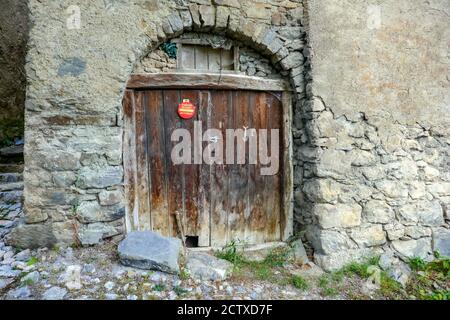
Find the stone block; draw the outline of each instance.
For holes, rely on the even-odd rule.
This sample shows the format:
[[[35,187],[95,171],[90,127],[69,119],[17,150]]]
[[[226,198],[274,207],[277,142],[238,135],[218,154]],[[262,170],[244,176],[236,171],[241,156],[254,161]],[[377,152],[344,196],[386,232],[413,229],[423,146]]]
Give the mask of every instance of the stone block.
[[[239,0],[213,0],[213,2],[215,5],[222,6],[232,7],[236,8],[240,8],[241,6],[241,2],[240,4]]]
[[[350,237],[361,247],[371,247],[381,245],[386,243],[386,237],[382,225],[378,224],[373,225],[365,226],[353,229],[350,232]]]
[[[334,205],[328,204],[316,204],[314,207],[314,214],[316,217],[320,226],[325,229],[334,228],[342,228],[355,227],[361,225],[361,214],[362,208],[357,204],[349,205],[351,204],[338,204]]]
[[[214,27],[215,23],[215,9],[213,6],[205,5],[200,5],[199,7],[199,11],[202,23],[202,27],[205,28],[210,28]]]
[[[218,6],[216,12],[216,19],[215,28],[218,30],[224,30],[227,28],[229,20],[230,14],[230,9],[226,7]]]
[[[25,219],[26,223],[31,224],[44,222],[48,219],[48,215],[46,211],[44,209],[37,207],[33,207],[31,208],[26,210],[25,215]]]
[[[50,171],[66,171],[77,170],[80,166],[80,161],[81,153],[77,152],[68,152],[60,150],[49,150],[45,151],[41,151],[35,154],[32,161],[33,163],[40,164],[40,166]]]
[[[76,185],[80,188],[104,188],[121,184],[123,179],[123,171],[122,167],[116,166],[107,166],[109,167],[95,168],[83,167],[78,174],[78,179]]]
[[[315,227],[310,227],[307,231],[306,236],[313,246],[316,252],[326,255],[357,248],[349,237],[343,232],[336,231],[332,230],[325,230]]]
[[[424,200],[402,206],[398,209],[400,220],[406,224],[411,225],[418,223],[427,226],[439,226],[444,224],[444,218],[442,206],[438,200],[430,201]]]
[[[383,180],[385,181],[376,182],[375,184],[376,188],[382,192],[385,196],[391,198],[396,199],[401,198],[399,199],[404,199],[408,197],[408,189],[406,185],[405,184],[398,181],[388,180]]]
[[[190,4],[189,7],[189,9],[192,19],[193,26],[196,28],[200,28],[201,26],[201,22],[200,17],[199,8],[197,4]]]
[[[186,30],[191,30],[193,22],[192,17],[189,11],[187,10],[180,10],[179,13],[180,17],[182,21],[183,27]]]
[[[304,56],[299,52],[292,52],[286,57],[282,60],[280,62],[281,67],[285,70],[289,70],[293,68],[297,67],[303,64],[304,60]]]
[[[303,187],[303,191],[310,201],[317,203],[336,203],[338,197],[339,191],[339,186],[334,180],[330,179],[312,179],[314,180],[309,180],[305,182]]]
[[[123,232],[123,227],[122,222],[118,223],[102,223],[93,223],[85,225],[81,225],[78,234],[78,239],[80,240],[81,244],[85,246],[98,244],[104,239],[110,238],[118,235]]]
[[[375,223],[379,223],[386,224],[393,221],[395,218],[395,214],[393,209],[383,201],[379,200],[369,200],[365,205],[363,211],[363,218],[368,222]]]
[[[123,191],[122,189],[120,190],[109,190],[111,191],[106,190],[102,190],[99,194],[99,201],[100,205],[105,206],[109,206],[117,204],[122,202],[123,200]]]
[[[412,258],[418,257],[427,261],[432,260],[432,255],[431,238],[422,238],[417,240],[397,240],[392,242],[392,246],[400,255],[400,257],[406,261]]]
[[[106,222],[114,221],[121,218],[125,215],[125,208],[120,205],[106,206],[102,206],[96,201],[87,201],[80,203],[76,210],[77,219],[83,223]]]
[[[433,229],[432,234],[433,252],[438,252],[441,256],[450,257],[450,229],[444,228],[435,228],[437,229]]]
[[[266,8],[266,4],[262,3],[252,3],[246,8],[245,12],[247,17],[250,18],[257,19],[261,19],[270,21],[271,17],[271,13],[269,9]]]
[[[353,262],[363,262],[370,258],[381,254],[383,250],[375,248],[367,248],[365,249],[355,249],[345,250],[326,255],[317,253],[315,253],[314,257],[317,264],[326,271],[330,272],[335,271],[340,269],[346,265]]]
[[[181,33],[183,31],[184,27],[183,21],[182,20],[177,12],[170,14],[167,18],[173,32],[173,34],[177,35]]]

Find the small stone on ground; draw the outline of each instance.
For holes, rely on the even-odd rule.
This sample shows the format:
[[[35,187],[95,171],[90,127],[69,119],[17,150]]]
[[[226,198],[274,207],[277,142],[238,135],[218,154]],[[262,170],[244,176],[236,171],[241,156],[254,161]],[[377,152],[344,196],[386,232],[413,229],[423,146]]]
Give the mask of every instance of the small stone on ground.
[[[195,252],[191,252],[189,255],[186,266],[190,274],[194,279],[207,280],[224,280],[231,275],[233,266],[231,263],[225,260],[217,258],[211,255],[205,253]]]

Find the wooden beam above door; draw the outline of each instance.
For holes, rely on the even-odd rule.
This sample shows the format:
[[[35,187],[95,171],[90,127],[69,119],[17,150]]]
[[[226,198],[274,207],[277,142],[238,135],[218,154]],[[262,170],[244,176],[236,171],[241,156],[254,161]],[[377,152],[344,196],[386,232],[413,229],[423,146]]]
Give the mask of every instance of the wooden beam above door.
[[[187,88],[192,89],[225,89],[235,90],[239,89],[243,90],[262,91],[291,91],[290,85],[286,81],[279,79],[265,79],[261,78],[235,74],[203,73],[173,72],[175,73],[141,74],[132,74],[127,83],[127,89],[152,89],[156,88],[175,89]]]

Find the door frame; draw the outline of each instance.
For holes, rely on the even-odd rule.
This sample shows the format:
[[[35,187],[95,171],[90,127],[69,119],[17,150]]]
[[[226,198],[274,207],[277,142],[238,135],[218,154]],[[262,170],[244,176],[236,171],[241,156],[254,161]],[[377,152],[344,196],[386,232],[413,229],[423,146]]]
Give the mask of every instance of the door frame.
[[[282,178],[282,210],[280,220],[281,241],[287,241],[293,233],[293,154],[292,127],[292,89],[287,81],[280,79],[267,79],[236,74],[177,72],[169,73],[141,74],[132,74],[127,82],[123,102],[123,120],[124,124],[123,147],[124,180],[125,194],[125,207],[126,211],[125,218],[126,232],[137,229],[135,225],[139,225],[139,200],[137,189],[139,188],[137,178],[136,139],[134,91],[150,89],[190,89],[195,90],[200,89],[268,91],[281,92],[283,137],[282,158],[283,167]]]

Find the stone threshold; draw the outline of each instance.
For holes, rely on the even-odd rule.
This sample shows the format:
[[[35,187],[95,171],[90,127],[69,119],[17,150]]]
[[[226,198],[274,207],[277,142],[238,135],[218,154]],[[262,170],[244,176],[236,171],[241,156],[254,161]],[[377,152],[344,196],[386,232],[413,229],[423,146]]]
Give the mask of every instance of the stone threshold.
[[[269,242],[261,244],[247,245],[243,244],[241,245],[237,244],[236,247],[246,253],[262,252],[262,251],[266,252],[279,248],[284,248],[288,246],[289,245],[285,242],[280,241],[276,242]],[[218,247],[210,246],[208,247],[190,247],[186,248],[188,252],[200,252],[219,251],[223,249],[223,247]]]

